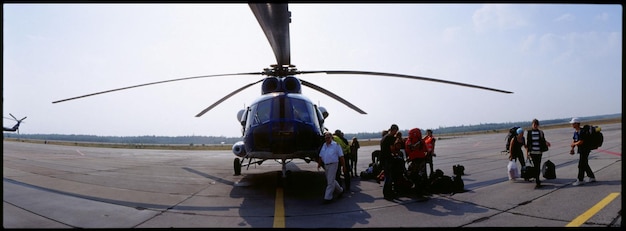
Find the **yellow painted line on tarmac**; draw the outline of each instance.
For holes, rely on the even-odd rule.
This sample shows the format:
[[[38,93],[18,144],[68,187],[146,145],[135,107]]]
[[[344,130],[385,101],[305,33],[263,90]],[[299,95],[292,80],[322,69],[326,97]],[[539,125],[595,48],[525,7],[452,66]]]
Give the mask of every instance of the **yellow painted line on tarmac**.
[[[612,201],[619,196],[620,193],[611,193],[606,197],[587,211],[580,215],[568,224],[567,223],[566,227],[578,227],[583,224],[594,215],[607,205]]]
[[[284,206],[283,195],[283,190],[282,188],[278,187],[276,191],[275,205],[275,209],[274,218],[273,228],[285,228]]]

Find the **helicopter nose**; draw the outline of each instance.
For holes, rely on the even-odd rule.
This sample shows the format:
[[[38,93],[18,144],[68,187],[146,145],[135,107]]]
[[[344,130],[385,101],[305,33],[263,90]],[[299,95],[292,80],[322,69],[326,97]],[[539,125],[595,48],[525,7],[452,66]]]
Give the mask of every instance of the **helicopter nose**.
[[[251,140],[245,142],[251,145],[248,147],[254,151],[269,151],[276,154],[288,154],[300,151],[307,151],[316,150],[321,143],[319,136],[311,125],[293,121],[281,121],[279,122],[272,122],[261,125],[251,129],[249,137]]]

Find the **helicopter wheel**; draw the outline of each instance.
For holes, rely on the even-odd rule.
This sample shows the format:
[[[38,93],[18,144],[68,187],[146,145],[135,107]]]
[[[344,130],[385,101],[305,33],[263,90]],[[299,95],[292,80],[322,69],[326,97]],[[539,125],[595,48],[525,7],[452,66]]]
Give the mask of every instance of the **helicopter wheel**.
[[[240,160],[239,158],[235,158],[234,161],[234,170],[235,174],[233,175],[237,176],[241,175],[241,169],[242,165]]]

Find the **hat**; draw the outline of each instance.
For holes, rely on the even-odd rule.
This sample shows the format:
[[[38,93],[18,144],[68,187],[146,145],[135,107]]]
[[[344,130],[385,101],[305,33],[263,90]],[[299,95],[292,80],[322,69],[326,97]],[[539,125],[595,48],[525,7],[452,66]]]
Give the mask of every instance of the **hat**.
[[[516,130],[517,134],[521,134],[525,131],[521,128],[519,128]]]
[[[398,125],[394,124],[392,124],[389,130],[399,130],[399,129]]]
[[[337,129],[336,131],[335,129],[334,135],[341,135],[342,134],[341,130]]]
[[[576,123],[580,123],[580,120],[576,117],[574,117],[574,119],[573,117],[569,123],[571,124]]]

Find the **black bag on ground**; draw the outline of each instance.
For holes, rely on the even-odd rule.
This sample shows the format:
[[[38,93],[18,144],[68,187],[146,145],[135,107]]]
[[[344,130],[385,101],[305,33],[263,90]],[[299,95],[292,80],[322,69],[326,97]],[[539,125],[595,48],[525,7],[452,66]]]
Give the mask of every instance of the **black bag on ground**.
[[[453,175],[465,175],[464,173],[465,167],[462,165],[461,165],[458,164],[453,166]]]
[[[438,194],[448,193],[452,193],[454,190],[454,182],[452,177],[444,175],[445,176],[438,176],[433,179],[429,188],[431,193]]]
[[[429,191],[432,193],[439,194],[460,193],[465,192],[464,183],[462,179],[460,174],[456,174],[454,178],[446,175],[439,169],[437,169],[434,174],[431,175],[430,182]]]
[[[549,160],[547,160],[542,166],[542,174],[545,179],[556,179],[555,164]]]
[[[463,179],[461,178],[461,174],[457,174],[453,179],[453,192],[456,193],[461,193],[465,192]]]
[[[528,161],[530,162],[530,165],[527,165],[521,168],[521,178],[522,178],[527,181],[529,181],[532,179],[534,179],[537,172],[538,171],[539,171],[537,167],[536,166],[532,166],[532,161]]]

